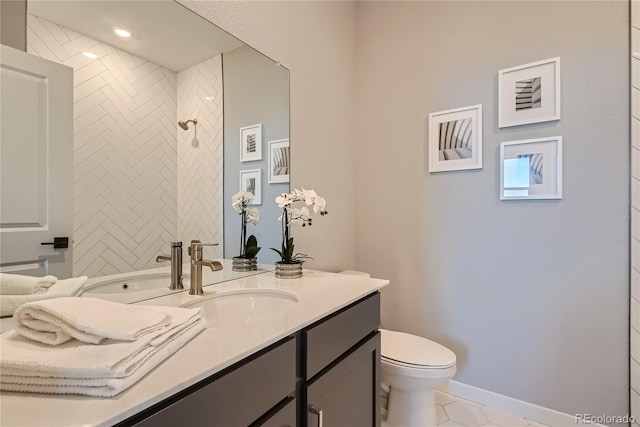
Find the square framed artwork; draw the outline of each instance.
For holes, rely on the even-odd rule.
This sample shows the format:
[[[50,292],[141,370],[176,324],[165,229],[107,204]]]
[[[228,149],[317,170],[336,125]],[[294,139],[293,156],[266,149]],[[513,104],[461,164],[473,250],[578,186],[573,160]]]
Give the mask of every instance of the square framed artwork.
[[[290,182],[290,156],[289,154],[290,150],[289,139],[283,139],[279,140],[268,141],[269,153],[269,168],[268,183],[286,183]]]
[[[254,169],[252,170],[243,170],[239,172],[240,180],[240,191],[246,191],[251,193],[254,195],[254,199],[250,205],[261,205],[261,169]]]
[[[500,200],[526,199],[562,199],[562,136],[552,137],[504,142],[500,145]]]
[[[429,172],[439,172],[482,168],[482,104],[429,114]]]
[[[498,75],[499,85],[499,128],[558,120],[561,116],[560,111],[561,107],[560,84],[560,58],[556,57],[516,67],[500,70]]]
[[[262,160],[262,125],[260,124],[240,128],[240,161],[243,162]]]

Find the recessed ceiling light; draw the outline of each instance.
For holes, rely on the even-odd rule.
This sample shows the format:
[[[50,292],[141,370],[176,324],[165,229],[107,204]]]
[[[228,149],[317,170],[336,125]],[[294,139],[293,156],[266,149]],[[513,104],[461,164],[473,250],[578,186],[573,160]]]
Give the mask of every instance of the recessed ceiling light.
[[[82,53],[84,54],[83,55],[88,58],[92,59],[96,59],[97,57],[98,56],[94,53],[87,51]]]
[[[122,28],[117,28],[117,27],[113,29],[114,33],[119,36],[124,38],[128,38],[132,35],[131,34],[129,31]]]

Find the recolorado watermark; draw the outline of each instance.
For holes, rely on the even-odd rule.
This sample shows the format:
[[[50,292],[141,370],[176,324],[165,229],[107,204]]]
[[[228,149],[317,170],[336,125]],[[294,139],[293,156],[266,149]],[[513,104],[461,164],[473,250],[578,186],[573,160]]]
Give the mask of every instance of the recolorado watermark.
[[[575,423],[578,424],[631,424],[635,423],[635,417],[628,415],[607,415],[579,414],[575,414]]]

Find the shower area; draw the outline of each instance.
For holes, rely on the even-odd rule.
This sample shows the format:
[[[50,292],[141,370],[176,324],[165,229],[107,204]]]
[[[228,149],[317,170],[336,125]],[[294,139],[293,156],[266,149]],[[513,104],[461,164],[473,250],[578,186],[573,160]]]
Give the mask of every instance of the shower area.
[[[223,136],[222,55],[218,55],[180,69],[171,68],[147,60],[35,15],[28,15],[28,52],[71,67],[74,71],[74,248],[73,275],[99,276],[157,267],[156,256],[169,250],[168,242],[175,240],[188,241],[193,239],[220,244],[209,252],[211,257],[223,257]]]

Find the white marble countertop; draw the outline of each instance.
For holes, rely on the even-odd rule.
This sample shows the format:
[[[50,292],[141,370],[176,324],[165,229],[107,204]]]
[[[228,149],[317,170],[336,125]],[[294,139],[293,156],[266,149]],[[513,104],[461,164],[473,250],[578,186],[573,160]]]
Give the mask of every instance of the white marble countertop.
[[[275,278],[274,272],[270,272],[228,281],[205,287],[205,296],[250,289],[275,289],[291,292],[299,302],[290,305],[287,311],[269,320],[240,325],[230,322],[217,325],[213,321],[208,327],[185,346],[126,391],[112,398],[95,398],[83,396],[35,394],[0,392],[0,423],[3,427],[16,426],[103,426],[115,424],[212,375],[343,307],[387,285],[389,281],[378,279],[306,270],[302,278],[292,280]],[[203,297],[191,296],[185,291],[140,302],[145,304],[178,306]]]

